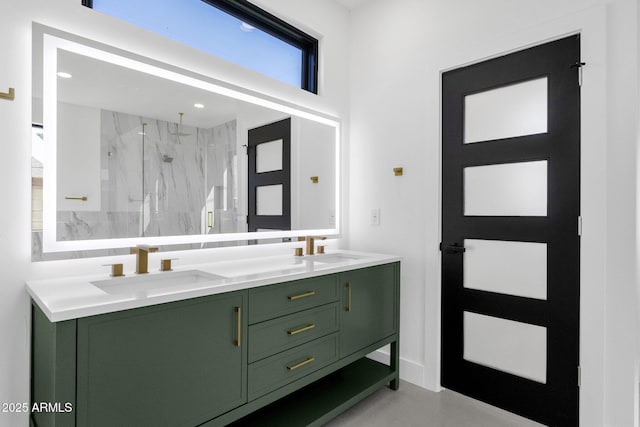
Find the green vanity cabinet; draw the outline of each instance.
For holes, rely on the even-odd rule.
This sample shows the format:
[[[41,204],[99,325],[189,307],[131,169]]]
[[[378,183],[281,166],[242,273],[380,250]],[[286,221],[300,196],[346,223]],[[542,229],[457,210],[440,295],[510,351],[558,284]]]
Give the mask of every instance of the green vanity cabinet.
[[[84,318],[78,320],[77,393],[77,426],[98,427],[131,426],[196,426],[244,403],[246,399],[246,354],[242,331],[246,309],[246,292],[237,292]]]
[[[52,323],[40,309],[33,302],[31,320],[32,328],[31,351],[31,408],[36,404],[45,403],[59,404],[65,407],[65,411],[32,411],[30,422],[31,427],[60,427],[75,426],[76,370],[76,320],[70,320]],[[71,404],[71,411],[66,411],[66,404]]]
[[[71,403],[73,410],[68,412],[31,414],[31,427],[165,426],[169,427],[266,426],[319,426],[387,384],[396,390],[399,378],[398,365],[400,262],[386,264],[272,284],[253,288],[64,321],[50,322],[34,301],[32,315],[32,402]],[[384,364],[368,359],[367,354],[387,344],[391,344],[391,364]]]
[[[75,411],[71,414],[33,413],[32,422],[36,427],[49,426],[107,427],[122,426],[196,426],[245,403],[247,394],[246,379],[247,291],[239,291],[71,320],[51,324],[34,304],[33,321],[32,400],[36,402],[71,402]],[[50,391],[57,382],[62,392]]]
[[[344,357],[384,339],[394,334],[397,330],[397,287],[392,285],[396,282],[396,268],[391,264],[349,271],[340,274],[339,281],[342,294],[342,304],[340,330],[341,338],[340,342],[341,356]]]

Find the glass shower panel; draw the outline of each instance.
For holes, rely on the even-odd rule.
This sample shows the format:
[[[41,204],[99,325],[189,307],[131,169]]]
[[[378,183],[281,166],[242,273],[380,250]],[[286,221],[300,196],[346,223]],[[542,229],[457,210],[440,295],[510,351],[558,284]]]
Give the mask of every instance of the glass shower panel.
[[[101,206],[99,214],[101,219],[90,227],[97,239],[97,231],[104,228],[103,233],[99,238],[122,237],[136,237],[141,235],[143,222],[143,184],[142,175],[144,126],[141,117],[101,109],[100,127],[101,131],[100,145],[101,177]]]
[[[164,236],[201,234],[200,214],[205,202],[205,175],[204,166],[206,158],[205,142],[198,128],[180,123],[144,118],[146,124],[144,135],[143,189],[142,209],[143,213],[142,236]]]
[[[237,184],[238,180],[237,173],[237,120],[233,120],[203,131],[206,136],[206,208],[203,212],[203,228],[207,234],[230,233],[242,231],[242,222],[238,220],[237,202],[239,197]]]

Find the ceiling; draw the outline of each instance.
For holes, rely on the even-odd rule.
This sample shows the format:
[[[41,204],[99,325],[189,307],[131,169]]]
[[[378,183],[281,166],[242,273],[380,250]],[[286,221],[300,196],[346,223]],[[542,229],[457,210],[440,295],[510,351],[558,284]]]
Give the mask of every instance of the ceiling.
[[[349,9],[354,9],[364,4],[369,3],[376,0],[334,0],[338,3]]]
[[[58,49],[58,70],[70,73],[73,78],[66,79],[58,78],[58,101],[139,116],[150,119],[163,120],[172,123],[179,123],[179,112],[184,113],[184,124],[202,128],[211,128],[234,119],[242,112],[243,116],[260,117],[265,115],[266,108],[181,83],[60,49]],[[204,108],[195,108],[194,103],[202,103]]]

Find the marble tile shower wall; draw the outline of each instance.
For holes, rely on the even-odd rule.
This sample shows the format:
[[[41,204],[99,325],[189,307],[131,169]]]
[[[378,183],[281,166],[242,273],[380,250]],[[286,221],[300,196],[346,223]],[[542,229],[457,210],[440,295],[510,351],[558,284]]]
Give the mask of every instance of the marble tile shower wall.
[[[206,228],[208,234],[219,233],[247,232],[246,215],[240,215],[239,208],[239,198],[247,198],[239,193],[238,176],[239,169],[236,143],[237,137],[236,120],[211,128],[206,136],[208,142],[206,146],[207,152],[206,170],[207,182],[207,192],[206,197],[208,210],[214,210],[214,227]]]
[[[145,236],[164,236],[242,231],[238,219],[236,120],[206,129],[121,113],[103,110],[101,116],[101,211],[57,211],[57,240],[77,240]],[[32,255],[41,254],[41,235],[34,233]],[[214,211],[214,227],[208,228],[207,211]],[[83,256],[81,253],[67,253],[67,257]]]

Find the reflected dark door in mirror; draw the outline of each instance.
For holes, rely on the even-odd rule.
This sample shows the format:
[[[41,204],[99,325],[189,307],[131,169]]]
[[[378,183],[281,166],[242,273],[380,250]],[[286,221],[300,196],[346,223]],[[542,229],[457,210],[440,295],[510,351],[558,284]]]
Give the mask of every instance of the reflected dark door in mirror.
[[[248,231],[252,232],[262,230],[291,230],[291,118],[283,120],[248,130]],[[264,144],[282,140],[282,161],[280,169],[258,172],[258,153],[260,144]],[[260,187],[268,187],[272,185],[276,192],[281,185],[282,203],[280,214],[265,212],[259,213],[262,209],[258,204],[258,192]]]

